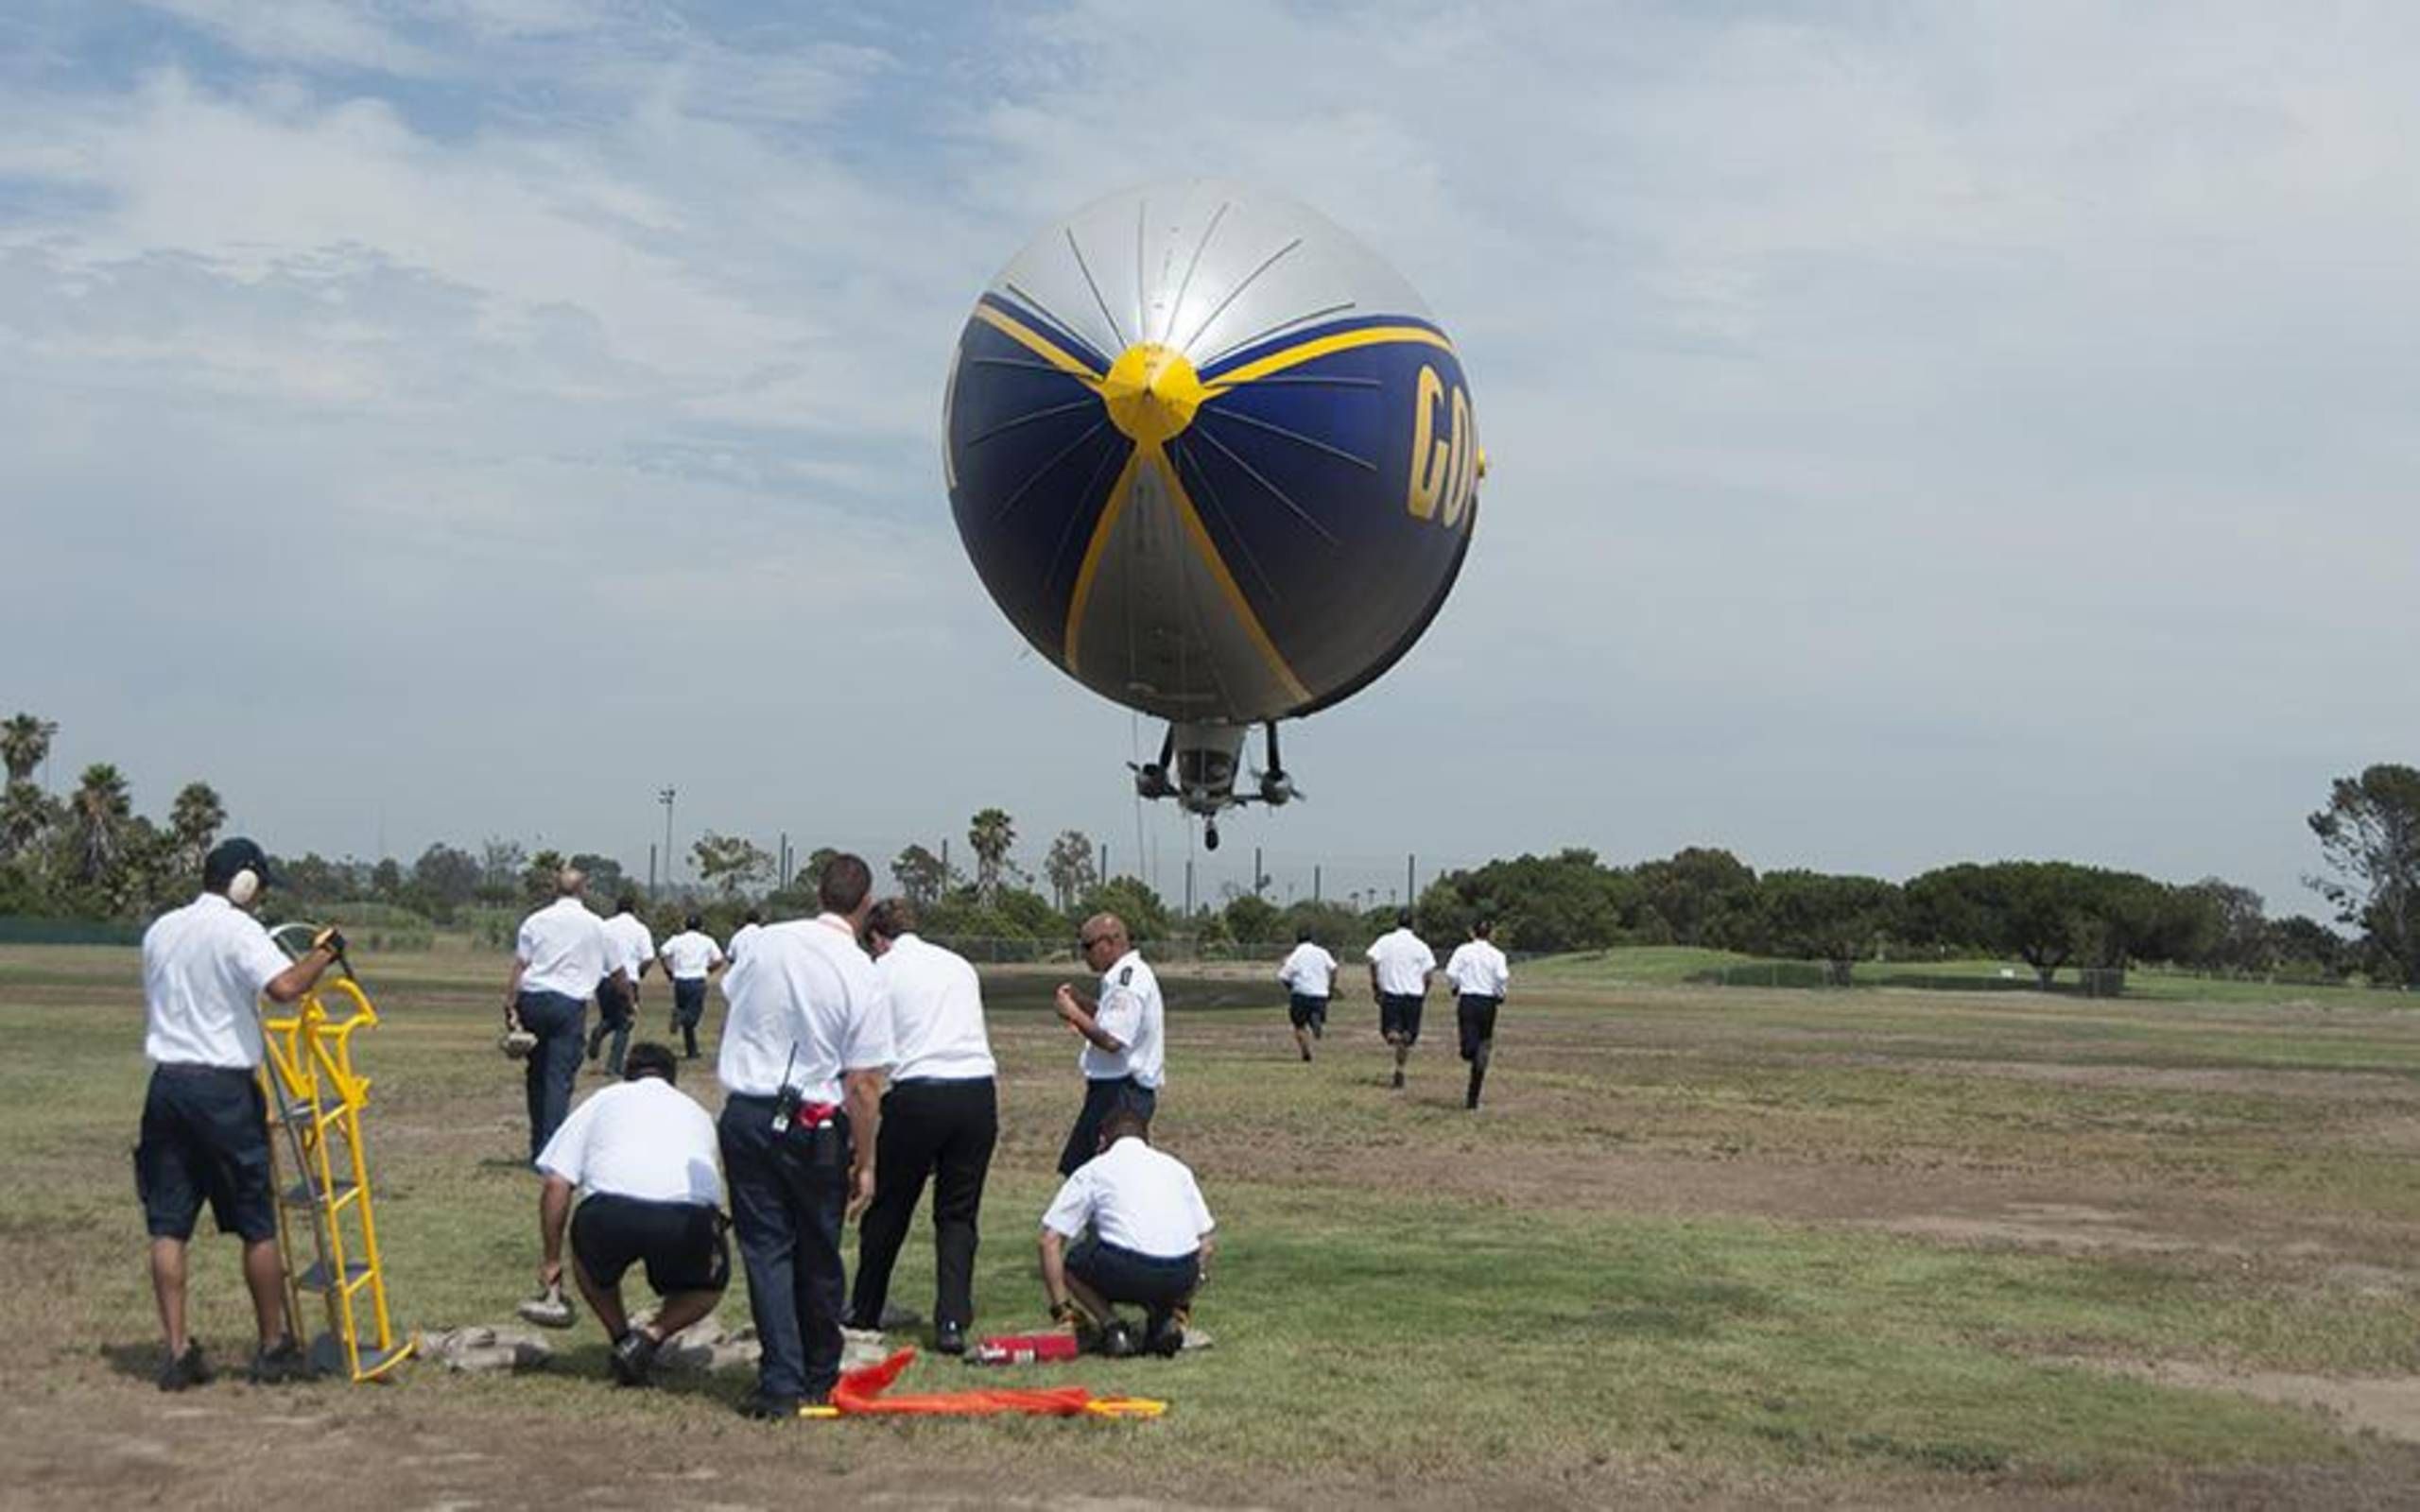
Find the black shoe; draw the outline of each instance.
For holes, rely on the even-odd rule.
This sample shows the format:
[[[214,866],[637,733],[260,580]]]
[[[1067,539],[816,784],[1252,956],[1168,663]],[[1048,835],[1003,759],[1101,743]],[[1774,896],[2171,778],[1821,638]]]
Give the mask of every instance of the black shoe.
[[[1185,1327],[1172,1312],[1156,1315],[1150,1320],[1141,1348],[1144,1352],[1165,1358],[1174,1358],[1183,1350]]]
[[[935,1352],[946,1355],[959,1356],[963,1354],[966,1349],[965,1328],[961,1324],[946,1320],[937,1324],[934,1344]]]
[[[158,1388],[164,1392],[180,1392],[208,1383],[214,1376],[198,1341],[189,1340],[186,1349],[164,1362],[156,1378]]]
[[[1306,1045],[1301,1048],[1301,1060],[1306,1064],[1312,1061],[1312,1053]]]
[[[1098,1349],[1102,1356],[1113,1359],[1131,1358],[1138,1352],[1138,1344],[1130,1324],[1122,1319],[1113,1319],[1102,1327],[1099,1332]]]
[[[1393,1090],[1403,1090],[1406,1084],[1404,1070],[1399,1067],[1393,1071],[1391,1085]]]
[[[290,1336],[254,1353],[247,1377],[253,1384],[275,1384],[310,1379],[314,1372],[307,1355]]]
[[[661,1346],[659,1342],[641,1330],[632,1329],[613,1346],[609,1358],[609,1366],[618,1384],[632,1387],[647,1386],[653,1362]]]
[[[794,1420],[798,1418],[803,1404],[800,1399],[792,1397],[767,1396],[757,1392],[750,1396],[740,1408],[743,1416],[752,1419],[765,1421],[784,1421]]]

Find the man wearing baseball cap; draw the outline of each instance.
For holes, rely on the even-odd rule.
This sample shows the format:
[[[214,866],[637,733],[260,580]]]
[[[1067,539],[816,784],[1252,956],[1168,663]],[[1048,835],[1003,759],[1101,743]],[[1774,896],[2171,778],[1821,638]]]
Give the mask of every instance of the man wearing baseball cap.
[[[135,1157],[137,1185],[150,1237],[150,1270],[168,1356],[157,1379],[162,1390],[182,1391],[210,1379],[210,1368],[186,1325],[187,1247],[205,1199],[219,1229],[241,1238],[243,1274],[253,1303],[259,1340],[251,1373],[255,1382],[291,1379],[309,1373],[304,1353],[287,1331],[262,1084],[263,1038],[256,1005],[263,995],[283,1005],[302,998],[344,948],[335,929],[322,930],[306,954],[290,962],[250,911],[275,879],[265,852],[251,839],[230,838],[210,850],[203,864],[203,891],[195,901],[154,920],[141,941],[147,1019],[145,1054],[152,1068]]]

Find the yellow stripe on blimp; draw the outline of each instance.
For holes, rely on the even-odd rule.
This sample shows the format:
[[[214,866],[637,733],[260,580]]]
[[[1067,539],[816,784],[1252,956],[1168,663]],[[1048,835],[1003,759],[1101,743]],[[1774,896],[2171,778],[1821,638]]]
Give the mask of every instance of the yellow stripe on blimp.
[[[1205,383],[1207,393],[1213,397],[1236,387],[1335,352],[1374,345],[1403,344],[1429,345],[1452,352],[1451,343],[1442,335],[1426,327],[1403,325],[1370,327],[1316,337],[1255,360]]]
[[[1138,446],[1132,450],[1112,488],[1082,560],[1071,595],[1063,640],[1063,662],[1070,674],[1081,675],[1077,671],[1080,630],[1090,596],[1110,537],[1130,498],[1142,461],[1143,448]]]
[[[1064,639],[1064,666],[1080,679],[1079,665],[1081,628],[1097,576],[1109,541],[1130,500],[1142,468],[1147,465],[1156,469],[1188,538],[1229,607],[1280,685],[1298,702],[1309,702],[1313,695],[1292,670],[1260,621],[1227,565],[1161,445],[1137,445],[1116,479],[1088,547],[1072,593]]]
[[[1311,694],[1291,669],[1259,620],[1223,559],[1165,452],[1154,447],[1151,459],[1157,467],[1194,545],[1238,620],[1282,686],[1299,702],[1310,702]]]
[[[1080,359],[1021,321],[988,304],[977,304],[974,318],[994,327],[1058,369],[1080,381],[1098,393],[1103,376]]]

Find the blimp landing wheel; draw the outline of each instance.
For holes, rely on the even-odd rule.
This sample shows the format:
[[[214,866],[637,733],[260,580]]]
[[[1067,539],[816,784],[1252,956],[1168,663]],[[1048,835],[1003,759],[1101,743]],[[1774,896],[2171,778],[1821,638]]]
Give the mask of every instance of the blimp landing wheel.
[[[1204,826],[1204,850],[1215,851],[1219,847],[1219,833],[1215,823],[1209,823]]]

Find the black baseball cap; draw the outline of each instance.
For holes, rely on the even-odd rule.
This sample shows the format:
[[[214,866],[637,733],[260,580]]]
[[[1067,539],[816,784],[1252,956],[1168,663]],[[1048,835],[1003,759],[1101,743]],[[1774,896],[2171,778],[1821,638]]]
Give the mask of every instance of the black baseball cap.
[[[271,868],[268,855],[256,842],[245,837],[232,837],[218,843],[205,857],[202,875],[205,887],[215,890],[225,889],[240,870],[251,869],[257,874],[263,886],[281,885],[281,881]]]

